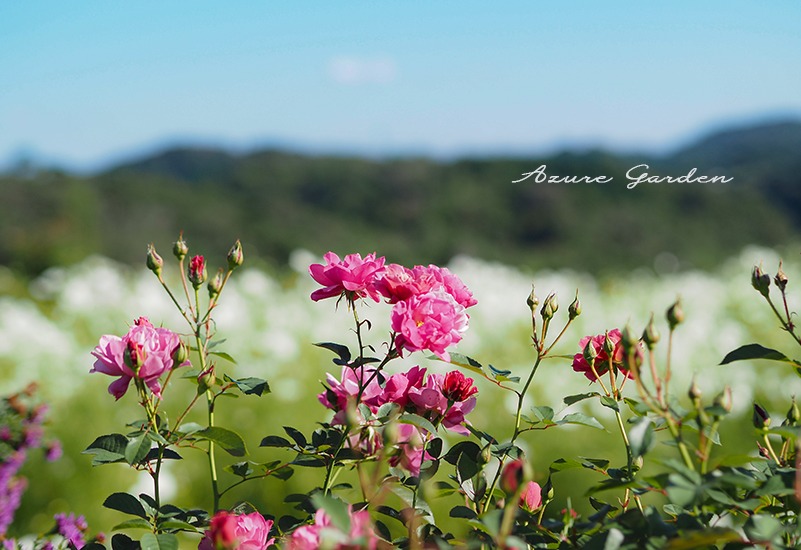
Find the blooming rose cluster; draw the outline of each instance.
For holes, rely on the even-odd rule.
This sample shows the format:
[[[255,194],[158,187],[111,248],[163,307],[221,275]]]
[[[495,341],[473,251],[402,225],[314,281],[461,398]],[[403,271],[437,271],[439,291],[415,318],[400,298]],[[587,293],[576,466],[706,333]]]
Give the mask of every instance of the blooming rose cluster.
[[[212,519],[209,527],[199,544],[198,550],[264,550],[274,543],[274,538],[268,538],[273,525],[273,520],[267,520],[258,512],[237,515],[226,511],[219,511]]]
[[[173,357],[182,345],[179,336],[165,328],[155,328],[146,317],[139,317],[126,335],[122,337],[107,335],[102,336],[98,345],[91,353],[96,359],[90,372],[98,372],[119,378],[110,384],[108,390],[116,399],[120,399],[126,392],[132,379],[142,380],[157,397],[161,394],[160,377],[174,367],[188,365],[188,360],[175,366]]]
[[[344,296],[350,300],[369,297],[378,303],[382,297],[393,306],[391,317],[391,326],[396,335],[395,345],[399,351],[411,351],[428,350],[446,361],[451,361],[447,348],[459,342],[468,326],[468,316],[465,310],[477,303],[470,291],[458,277],[445,268],[432,265],[409,268],[396,264],[385,265],[385,257],[376,258],[374,253],[363,258],[358,254],[351,254],[342,259],[331,251],[324,257],[326,264],[312,264],[309,269],[311,277],[324,287],[312,293],[311,298],[316,301],[327,298]]]
[[[346,366],[342,369],[341,381],[328,373],[326,390],[318,395],[318,400],[325,406],[335,412],[333,424],[345,424],[349,406],[358,417],[358,410],[354,407],[361,387],[365,388],[361,394],[361,403],[367,406],[375,414],[381,406],[387,403],[396,403],[402,411],[416,414],[461,435],[470,435],[465,425],[465,416],[475,408],[477,390],[472,380],[456,370],[446,374],[428,373],[425,368],[416,366],[407,371],[384,378],[372,367],[353,368]],[[397,427],[397,444],[401,455],[393,457],[392,464],[401,466],[417,476],[423,457],[423,442],[434,434],[420,433],[419,429],[410,425],[402,424]],[[381,438],[376,436],[352,445],[370,453],[381,445]]]
[[[367,510],[354,511],[349,506],[350,530],[346,533],[338,529],[333,525],[329,516],[321,509],[317,510],[314,519],[314,523],[310,525],[305,525],[295,530],[288,538],[285,546],[285,550],[317,550],[321,548],[328,548],[336,550],[344,550],[356,548],[362,549],[375,550],[378,544],[378,539],[371,525],[369,514]]]
[[[625,376],[633,378],[632,374],[624,367],[624,354],[621,342],[621,331],[618,329],[614,329],[606,333],[593,336],[586,336],[579,341],[580,352],[574,355],[572,366],[574,371],[582,373],[592,382],[596,381],[598,377],[604,375],[609,369],[610,355],[604,350],[604,345],[607,335],[613,346],[612,359],[612,365]],[[591,366],[585,357],[583,352],[589,343],[593,349],[596,356]],[[595,374],[593,371],[594,366]]]

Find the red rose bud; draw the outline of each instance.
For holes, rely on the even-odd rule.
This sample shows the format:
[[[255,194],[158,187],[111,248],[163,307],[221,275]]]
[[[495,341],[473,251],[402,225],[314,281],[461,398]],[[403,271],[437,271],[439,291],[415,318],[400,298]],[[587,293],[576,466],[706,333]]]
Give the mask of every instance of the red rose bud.
[[[147,255],[147,261],[146,259],[147,266],[152,272],[158,276],[160,276],[162,270],[163,264],[163,260],[158,254],[155,249],[154,245],[152,243],[148,246]]]
[[[223,270],[220,268],[215,276],[210,279],[207,286],[210,299],[216,298],[220,293],[222,289],[224,278]]]
[[[211,540],[216,550],[227,550],[237,548],[237,539],[236,535],[237,521],[236,516],[224,511],[220,511],[212,518],[207,535]]]
[[[442,392],[448,401],[454,403],[464,401],[479,391],[473,384],[473,379],[465,377],[460,371],[452,371],[447,373],[444,379]]]
[[[207,278],[207,274],[205,260],[202,255],[197,255],[191,258],[188,270],[188,277],[195,289],[199,288]]]
[[[232,271],[243,264],[243,252],[241,243],[238,239],[229,251],[227,256],[228,268]]]
[[[754,266],[752,273],[752,286],[765,297],[768,297],[769,293],[770,281],[770,276],[762,272],[761,266]]]
[[[183,240],[181,235],[178,240],[174,243],[173,248],[173,253],[176,258],[180,261],[182,261],[188,253],[188,247],[185,241]]]
[[[139,372],[138,371],[144,363],[146,356],[144,345],[129,339],[124,355],[124,363],[136,373]]]
[[[507,495],[511,495],[515,494],[522,484],[526,482],[531,477],[530,467],[526,461],[522,459],[516,459],[506,464],[501,474],[500,484],[501,488]]]
[[[770,427],[771,420],[769,415],[766,410],[756,403],[754,403],[753,414],[752,418],[753,424],[757,429],[766,429]]]

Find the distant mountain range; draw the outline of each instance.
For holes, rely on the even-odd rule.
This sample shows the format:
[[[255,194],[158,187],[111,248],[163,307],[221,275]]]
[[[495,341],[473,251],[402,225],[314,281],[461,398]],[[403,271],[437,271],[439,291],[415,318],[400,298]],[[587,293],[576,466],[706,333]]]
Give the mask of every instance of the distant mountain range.
[[[330,249],[340,253],[377,251],[393,261],[409,263],[446,262],[456,254],[468,254],[529,268],[570,267],[599,274],[653,266],[655,257],[675,259],[675,266],[709,268],[749,243],[776,246],[797,242],[801,233],[801,121],[788,121],[720,130],[665,156],[615,154],[601,150],[564,152],[538,157],[461,159],[444,162],[424,158],[370,159],[336,156],[311,156],[273,149],[238,155],[211,148],[173,148],[85,177],[54,170],[18,171],[0,176],[4,199],[0,204],[0,263],[32,275],[51,265],[70,263],[97,252],[127,262],[142,262],[146,243],[152,241],[165,253],[182,229],[189,243],[220,257],[234,239],[241,238],[250,259],[283,266],[292,250],[304,248],[320,254]],[[695,168],[694,176],[721,176],[732,179],[726,183],[643,181],[628,189],[643,172],[659,178],[686,176]],[[537,181],[538,174],[524,176],[544,165],[540,177],[564,178],[559,182]]]

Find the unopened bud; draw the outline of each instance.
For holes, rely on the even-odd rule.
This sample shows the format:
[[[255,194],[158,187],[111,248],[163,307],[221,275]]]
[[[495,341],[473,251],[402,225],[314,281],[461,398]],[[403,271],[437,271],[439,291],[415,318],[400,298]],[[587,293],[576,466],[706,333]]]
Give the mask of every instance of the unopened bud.
[[[713,402],[714,405],[720,407],[729,414],[732,410],[733,406],[733,399],[731,387],[726,386],[723,391],[716,396]]]
[[[787,413],[786,417],[787,421],[790,425],[796,425],[801,419],[801,412],[796,402],[795,397],[793,397],[791,406]]]
[[[204,256],[200,255],[192,256],[188,270],[188,279],[196,290],[207,280],[207,273]]]
[[[702,398],[702,393],[696,382],[694,378],[688,391],[688,395],[691,400],[696,404]]]
[[[771,420],[769,415],[766,410],[756,403],[754,403],[753,414],[752,418],[753,424],[756,428],[761,429],[766,429],[770,427]]]
[[[181,234],[178,240],[174,243],[173,248],[173,253],[176,258],[180,261],[182,261],[188,253],[188,247],[186,243],[183,239]]]
[[[582,351],[582,355],[589,365],[593,365],[595,360],[598,356],[598,352],[594,346],[591,338],[587,343]]]
[[[680,299],[677,299],[675,303],[666,311],[666,317],[671,331],[675,328],[675,327],[683,322],[685,317],[684,312],[682,308]]]
[[[163,264],[163,260],[156,251],[154,246],[152,243],[148,246],[147,255],[147,261],[146,259],[147,266],[152,272],[158,276],[160,276],[162,270]]]
[[[529,480],[534,476],[530,466],[526,460],[519,458],[506,464],[501,474],[500,485],[503,491],[508,495],[513,495],[521,485]]]
[[[216,298],[220,293],[222,289],[224,278],[223,271],[221,267],[216,274],[208,281],[207,287],[210,299]]]
[[[549,477],[546,483],[542,488],[541,494],[542,494],[543,501],[547,502],[553,500],[555,493],[553,485],[550,476]]]
[[[579,300],[578,295],[576,295],[575,299],[570,305],[568,310],[569,320],[573,320],[581,314],[581,304]]]
[[[216,377],[214,371],[214,366],[212,365],[198,376],[198,394],[202,393],[213,387],[216,382]]]
[[[181,340],[179,344],[175,349],[172,354],[173,366],[176,367],[183,365],[188,359],[189,355],[189,351],[187,345]]]
[[[782,262],[780,259],[779,263],[779,267],[777,272],[774,278],[774,281],[779,290],[783,292],[787,285],[788,281],[788,277],[784,272],[782,268]]]
[[[555,293],[551,293],[545,300],[541,309],[540,313],[542,317],[545,321],[552,319],[558,309],[558,301]]]
[[[531,309],[533,313],[539,303],[539,299],[536,296],[534,288],[532,284],[532,289],[526,301],[527,305]]]
[[[654,345],[659,341],[660,337],[659,333],[654,325],[653,318],[652,314],[649,322],[643,332],[642,337],[643,342],[647,345],[649,349],[653,349]]]
[[[752,273],[752,286],[765,297],[768,297],[769,293],[770,281],[770,276],[762,272],[761,266],[754,266]]]
[[[638,341],[633,335],[630,326],[627,324],[621,332],[621,344],[623,348],[625,354],[628,355],[635,352],[637,347]]]
[[[615,349],[615,343],[610,339],[608,331],[606,331],[604,336],[603,347],[603,351],[608,355],[606,356],[612,357],[614,353]]]
[[[126,366],[127,366],[136,374],[144,363],[146,358],[145,349],[143,345],[130,339],[127,343],[123,356],[123,360]]]
[[[238,267],[242,265],[244,260],[242,247],[241,243],[238,239],[232,247],[228,253],[227,257],[228,267],[231,271]]]

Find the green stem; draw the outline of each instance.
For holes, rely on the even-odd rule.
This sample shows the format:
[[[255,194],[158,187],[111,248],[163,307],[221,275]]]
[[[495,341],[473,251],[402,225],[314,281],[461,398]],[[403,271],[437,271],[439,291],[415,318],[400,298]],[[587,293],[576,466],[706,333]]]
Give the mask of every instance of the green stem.
[[[679,428],[667,410],[663,415],[665,419],[670,432],[677,444],[681,456],[686,466],[693,471],[697,471],[686,444],[683,440]]]
[[[326,466],[326,473],[322,489],[324,495],[328,495],[330,491],[330,485],[332,481],[332,475],[336,461],[336,456],[343,448],[348,437],[349,431],[350,430],[349,426],[343,426],[343,431],[341,439],[331,455],[330,461]]]
[[[215,446],[213,441],[209,440],[208,454],[213,498],[213,510],[215,514],[219,507],[219,503],[220,495],[218,491],[218,479],[215,456]],[[211,391],[207,390],[206,392],[208,408],[208,424],[210,428],[214,426],[214,398]]]

